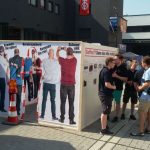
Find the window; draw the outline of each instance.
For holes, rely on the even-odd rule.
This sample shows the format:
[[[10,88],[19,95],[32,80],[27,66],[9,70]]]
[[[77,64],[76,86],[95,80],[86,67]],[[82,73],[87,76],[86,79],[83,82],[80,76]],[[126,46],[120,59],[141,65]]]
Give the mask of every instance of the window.
[[[37,0],[28,0],[28,4],[35,6],[37,6]]]
[[[60,6],[57,4],[55,4],[54,11],[55,14],[60,14]]]
[[[53,2],[49,1],[48,4],[48,11],[53,12]]]
[[[46,8],[46,1],[44,0],[40,0],[40,7],[44,9]]]

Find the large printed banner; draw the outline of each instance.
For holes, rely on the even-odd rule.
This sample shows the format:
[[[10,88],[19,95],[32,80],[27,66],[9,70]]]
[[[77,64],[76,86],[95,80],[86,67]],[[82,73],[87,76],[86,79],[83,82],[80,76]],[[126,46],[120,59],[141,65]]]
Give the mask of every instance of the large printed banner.
[[[37,99],[32,98],[29,102],[28,97],[28,90],[26,87],[26,104],[31,104],[29,103],[37,102],[37,110],[39,118],[38,121],[41,123],[49,123],[61,125],[65,125],[70,126],[74,128],[77,128],[79,124],[79,110],[80,90],[80,77],[81,57],[80,42],[30,42],[21,41],[23,42],[15,41],[16,42],[10,41],[1,41],[0,44],[1,45],[5,47],[5,53],[7,54],[7,58],[8,60],[12,57],[14,56],[14,49],[18,48],[20,52],[20,56],[24,58],[24,60],[27,56],[31,58],[32,58],[32,52],[33,50],[37,52],[37,56],[35,57],[39,57],[41,59],[42,63],[44,59],[48,58],[48,52],[51,47],[54,51],[54,56],[57,61],[56,52],[58,47],[61,47],[60,56],[64,58],[66,58],[66,52],[62,49],[64,48],[72,47],[74,55],[77,59],[77,63],[75,75],[76,84],[75,85],[75,89],[74,110],[74,120],[77,124],[70,124],[69,117],[69,103],[68,98],[67,96],[65,107],[65,117],[64,122],[60,122],[56,119],[55,121],[52,117],[51,109],[52,109],[51,105],[50,94],[49,92],[46,99],[46,106],[45,113],[44,117],[40,118],[42,105],[43,97],[43,80],[41,77],[40,84],[40,88]],[[61,76],[59,80],[59,81],[56,85],[56,95],[55,99],[56,109],[55,108],[56,117],[59,119],[61,114],[60,106],[61,102],[60,95],[60,82]],[[9,104],[9,100],[8,87],[6,88],[5,97],[5,108],[8,112]],[[57,69],[58,71],[58,75],[62,74],[61,73],[61,69],[60,64]],[[0,116],[4,115],[4,112],[0,112]],[[22,108],[23,103],[22,102],[20,108]],[[5,114],[7,115],[7,111]]]

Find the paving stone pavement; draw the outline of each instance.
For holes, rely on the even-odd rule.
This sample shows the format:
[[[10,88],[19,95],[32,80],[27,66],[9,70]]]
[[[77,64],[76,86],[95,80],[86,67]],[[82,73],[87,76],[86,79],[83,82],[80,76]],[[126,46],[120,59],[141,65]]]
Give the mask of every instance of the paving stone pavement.
[[[104,136],[99,134],[100,130],[100,124],[99,120],[95,122],[91,125],[82,131],[80,132],[75,131],[66,129],[51,127],[46,127],[38,125],[38,124],[35,120],[32,122],[29,120],[25,120],[25,122],[16,126],[11,126],[0,124],[0,150],[150,150],[150,135],[146,135],[143,137],[138,137],[134,138],[130,136],[130,132],[138,130],[138,120],[136,121],[132,121],[128,119],[127,119],[123,121],[119,120],[119,122],[114,124],[114,123],[109,122],[110,129],[116,133],[112,136]],[[4,118],[0,118],[0,122],[3,122]],[[127,117],[128,118],[129,114]]]

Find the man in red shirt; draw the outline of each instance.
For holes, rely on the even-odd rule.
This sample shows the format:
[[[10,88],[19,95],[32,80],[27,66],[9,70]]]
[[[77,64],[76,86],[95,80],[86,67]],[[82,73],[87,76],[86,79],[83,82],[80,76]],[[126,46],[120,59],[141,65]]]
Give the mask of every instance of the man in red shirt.
[[[70,124],[76,124],[76,122],[74,120],[74,105],[75,87],[75,76],[77,60],[74,56],[73,53],[73,49],[70,47],[66,48],[58,47],[56,55],[57,55],[59,62],[59,63],[61,67],[61,80],[60,93],[61,105],[60,110],[61,108],[61,113],[59,121],[62,123],[64,123],[65,116],[64,118],[65,112],[65,105],[67,96],[68,96],[69,104],[69,114]],[[59,54],[60,50],[65,50],[66,52],[67,58],[61,58]]]

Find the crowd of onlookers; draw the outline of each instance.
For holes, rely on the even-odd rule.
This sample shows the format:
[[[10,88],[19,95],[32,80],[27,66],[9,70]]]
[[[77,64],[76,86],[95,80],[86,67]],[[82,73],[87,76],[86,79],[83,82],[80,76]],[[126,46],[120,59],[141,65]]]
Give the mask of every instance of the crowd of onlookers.
[[[132,136],[144,136],[145,133],[150,134],[150,57],[148,56],[143,57],[142,62],[139,62],[135,59],[125,62],[124,57],[120,54],[118,54],[113,57],[108,57],[105,61],[105,65],[100,72],[99,77],[99,95],[102,106],[101,123],[101,134],[113,134],[113,132],[111,132],[107,123],[109,118],[109,114],[111,113],[112,102],[114,99],[115,103],[115,114],[114,118],[110,121],[114,123],[119,121],[119,119],[123,120],[127,118],[125,113],[127,104],[130,99],[131,103],[131,111],[129,119],[133,120],[137,120],[136,119],[134,112],[135,104],[139,103],[138,110],[140,127],[139,132],[135,133],[131,133]],[[141,63],[141,67],[138,66],[138,70],[137,69],[137,65],[138,65]],[[122,110],[121,107],[121,99],[122,101]]]

